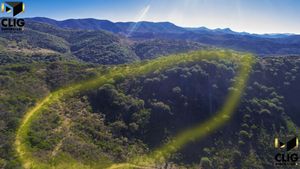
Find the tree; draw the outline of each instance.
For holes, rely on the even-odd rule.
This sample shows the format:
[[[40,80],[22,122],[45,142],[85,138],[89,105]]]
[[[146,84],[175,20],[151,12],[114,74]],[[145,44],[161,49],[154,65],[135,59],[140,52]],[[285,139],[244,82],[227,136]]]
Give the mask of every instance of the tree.
[[[210,159],[207,157],[202,157],[200,161],[200,168],[203,169],[211,169],[212,168],[212,164]]]

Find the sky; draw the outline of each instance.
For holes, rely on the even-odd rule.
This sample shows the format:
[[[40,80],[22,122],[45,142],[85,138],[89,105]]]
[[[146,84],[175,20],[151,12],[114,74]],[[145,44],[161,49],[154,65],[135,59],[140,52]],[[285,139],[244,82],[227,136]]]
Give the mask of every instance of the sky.
[[[25,6],[25,12],[21,17],[48,17],[54,19],[61,20],[73,18],[93,18],[110,20],[114,22],[123,21],[153,21],[155,22],[168,21],[183,27],[199,27],[204,26],[210,28],[229,28],[235,31],[241,32],[260,33],[295,33],[300,34],[300,0],[87,0],[24,0]]]

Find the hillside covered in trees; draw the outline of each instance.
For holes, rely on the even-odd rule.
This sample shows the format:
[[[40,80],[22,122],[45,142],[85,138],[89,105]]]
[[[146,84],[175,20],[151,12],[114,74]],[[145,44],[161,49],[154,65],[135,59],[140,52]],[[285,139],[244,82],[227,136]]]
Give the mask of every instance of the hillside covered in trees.
[[[73,160],[96,167],[104,166],[108,166],[116,162],[124,162],[134,157],[150,152],[159,146],[167,142],[177,133],[194,125],[198,124],[215,115],[216,111],[222,106],[228,93],[232,90],[233,79],[238,74],[238,65],[230,60],[205,60],[173,66],[162,71],[134,77],[122,78],[113,84],[106,84],[92,91],[80,93],[73,97],[52,105],[32,122],[27,142],[34,157],[43,162],[55,164],[63,160]],[[201,140],[194,140],[179,151],[173,154],[164,166],[156,166],[160,168],[225,168],[235,168],[254,169],[273,168],[273,156],[275,152],[273,142],[274,136],[289,134],[299,135],[300,118],[299,110],[300,75],[299,73],[300,61],[299,57],[268,57],[257,58],[239,106],[230,120],[226,125]],[[104,74],[108,71],[108,66],[101,66],[79,62],[71,56],[71,60],[60,60],[43,62],[11,64],[7,63],[0,68],[1,103],[0,110],[0,168],[21,168],[21,163],[18,159],[14,149],[15,132],[25,112],[39,100],[52,92],[76,82]],[[146,49],[152,44],[138,44]],[[142,50],[143,56],[153,58]]]

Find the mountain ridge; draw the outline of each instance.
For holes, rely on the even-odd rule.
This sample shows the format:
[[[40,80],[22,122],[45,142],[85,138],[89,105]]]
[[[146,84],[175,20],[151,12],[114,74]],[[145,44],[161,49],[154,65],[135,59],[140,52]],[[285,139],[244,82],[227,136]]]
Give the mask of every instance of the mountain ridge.
[[[139,41],[159,39],[160,40],[175,41],[175,40],[196,42],[202,44],[219,48],[225,48],[245,52],[253,53],[259,56],[277,56],[300,55],[300,35],[292,34],[252,34],[244,32],[235,32],[228,28],[222,29],[219,28],[215,29],[209,29],[204,27],[194,28],[185,28],[177,26],[175,24],[168,22],[147,22],[143,21],[139,22],[118,22],[114,23],[108,20],[86,19],[74,19],[61,21],[57,21],[47,18],[32,18],[27,21],[41,22],[56,26],[65,29],[88,31],[98,31],[102,30],[110,32],[116,35],[130,40],[135,42]]]
[[[24,31],[20,32],[15,32],[13,36],[7,33],[0,34],[0,64],[7,64],[16,62],[31,62],[36,61],[40,62],[70,59],[91,63],[102,64],[121,64],[139,60],[152,59],[160,56],[197,50],[211,48],[222,48],[234,50],[242,52],[249,52],[261,57],[270,56],[300,56],[300,35],[263,35],[258,36],[246,33],[237,33],[229,29],[217,29],[211,30],[205,27],[195,28],[185,28],[179,27],[169,22],[160,22],[156,23],[143,21],[138,23],[130,22],[120,22],[114,23],[107,20],[99,20],[91,18],[87,19],[71,19],[63,21],[58,21],[47,18],[38,17],[36,18],[27,18]]]
[[[204,26],[194,27],[182,27],[168,21],[160,22],[144,21],[132,22],[134,21],[118,22],[113,22],[109,20],[103,19],[87,18],[73,19],[57,20],[45,17],[33,17],[29,18],[24,19],[42,22],[52,24],[66,28],[74,28],[96,30],[100,29],[109,30],[108,26],[111,26],[111,32],[117,33],[121,32],[119,31],[124,31],[124,23],[128,29],[129,25],[137,24],[144,25],[142,24],[151,25],[163,25],[171,27],[181,33],[185,32],[186,31],[206,31],[224,33],[236,34],[245,35],[249,35],[261,37],[279,38],[284,37],[297,35],[299,34],[291,33],[261,33],[263,34],[245,32],[245,31],[242,32],[234,31],[230,28],[219,28],[211,29]],[[84,24],[88,23],[86,22],[91,22],[95,25],[94,26],[90,26],[89,24],[85,26],[79,24],[79,23]],[[77,22],[78,26],[73,24]],[[161,30],[159,30],[163,32],[165,31]],[[123,26],[123,30],[122,29]]]

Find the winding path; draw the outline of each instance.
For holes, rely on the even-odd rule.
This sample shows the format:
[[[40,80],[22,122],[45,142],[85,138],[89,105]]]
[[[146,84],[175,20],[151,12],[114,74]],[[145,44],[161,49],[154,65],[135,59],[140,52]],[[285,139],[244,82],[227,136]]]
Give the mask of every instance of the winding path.
[[[56,166],[51,166],[36,160],[30,151],[30,147],[27,141],[31,123],[43,112],[43,110],[53,103],[56,102],[65,97],[69,97],[77,93],[95,89],[107,83],[114,83],[115,80],[122,79],[129,76],[135,76],[144,75],[153,72],[163,70],[178,64],[194,62],[200,61],[204,59],[208,60],[229,59],[239,64],[239,71],[235,78],[233,86],[234,90],[230,91],[222,108],[218,111],[214,117],[192,128],[186,130],[180,133],[169,142],[167,144],[163,145],[148,155],[134,158],[126,163],[110,165],[109,169],[114,169],[118,168],[122,169],[129,168],[152,168],[157,162],[162,162],[169,157],[169,155],[175,152],[192,140],[200,139],[212,132],[216,130],[228,121],[239,103],[239,101],[246,86],[252,65],[255,59],[251,54],[239,53],[232,52],[221,50],[215,50],[211,51],[198,51],[185,54],[180,54],[166,57],[162,57],[150,61],[135,63],[114,67],[108,70],[108,72],[99,77],[68,86],[50,94],[35,105],[33,108],[26,112],[17,131],[15,141],[15,149],[24,169],[56,168],[61,168]],[[69,165],[70,169],[76,166],[77,169],[82,168],[91,168],[91,166],[79,165]]]

